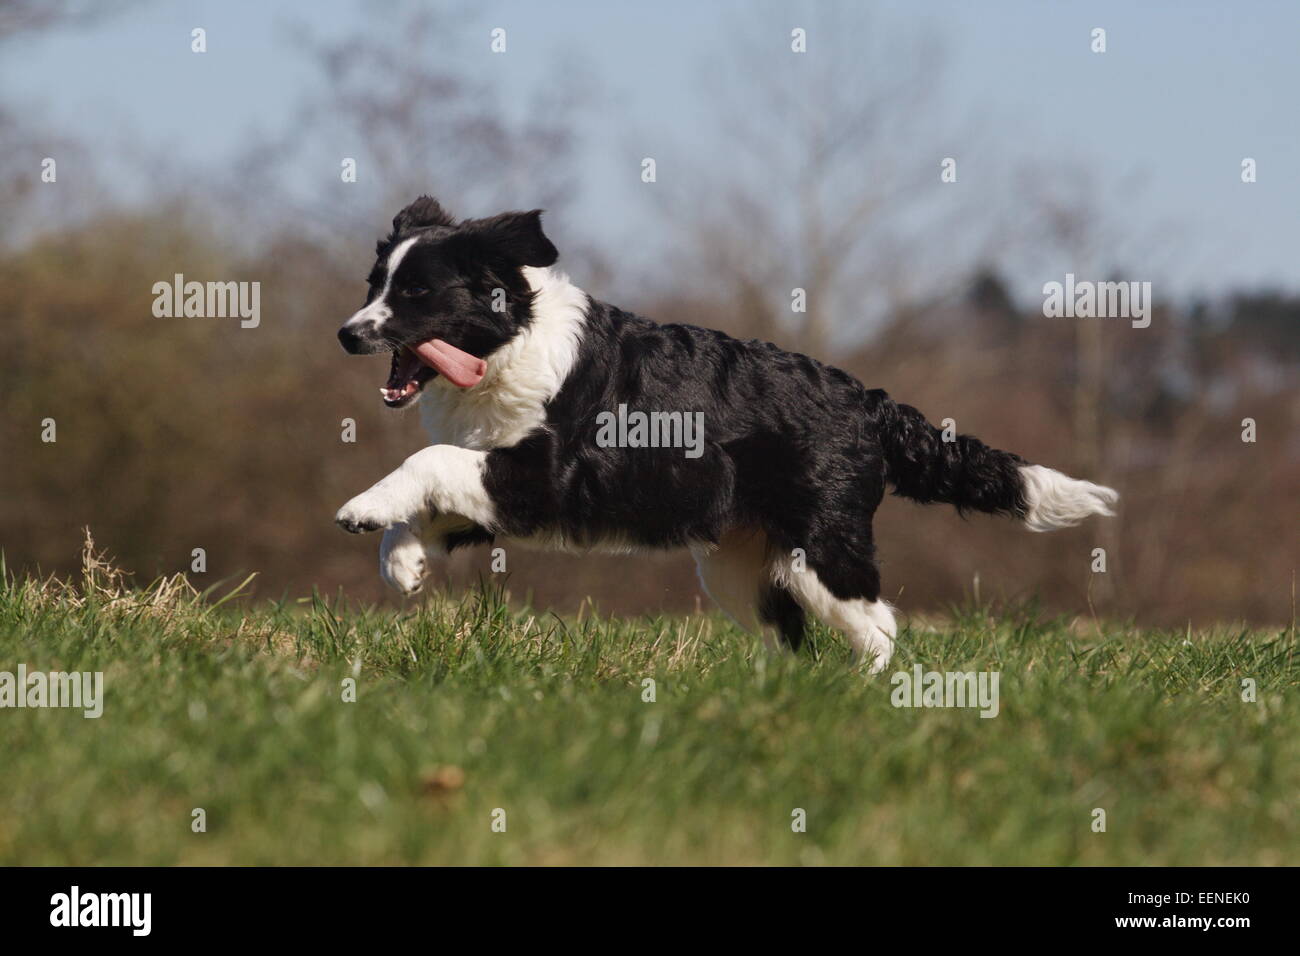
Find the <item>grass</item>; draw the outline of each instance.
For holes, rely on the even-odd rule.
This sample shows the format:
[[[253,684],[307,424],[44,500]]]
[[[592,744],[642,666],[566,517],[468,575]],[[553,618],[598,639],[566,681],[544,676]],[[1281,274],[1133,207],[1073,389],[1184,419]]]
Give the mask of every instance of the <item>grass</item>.
[[[0,669],[103,671],[106,703],[97,721],[70,710],[0,709],[0,864],[1283,864],[1300,857],[1295,805],[1300,782],[1296,639],[1293,630],[1181,633],[1045,619],[1030,607],[963,610],[941,627],[905,629],[893,664],[876,679],[848,669],[843,642],[824,630],[798,658],[769,658],[720,617],[562,620],[539,612],[513,611],[491,592],[436,598],[398,614],[321,599],[249,607],[199,594],[180,576],[134,591],[88,547],[86,576],[78,585],[5,577],[0,592]],[[927,670],[1000,671],[1001,714],[984,720],[970,709],[895,709],[888,675],[919,663]],[[794,808],[806,811],[807,832],[791,831]],[[1256,681],[1256,702],[1242,701],[1242,679]],[[206,813],[206,832],[192,832],[193,809]],[[1106,811],[1106,832],[1093,832],[1094,808]],[[356,702],[342,700],[346,678],[356,680]],[[506,832],[492,830],[496,809],[505,810]],[[643,701],[646,678],[655,680],[655,702]]]

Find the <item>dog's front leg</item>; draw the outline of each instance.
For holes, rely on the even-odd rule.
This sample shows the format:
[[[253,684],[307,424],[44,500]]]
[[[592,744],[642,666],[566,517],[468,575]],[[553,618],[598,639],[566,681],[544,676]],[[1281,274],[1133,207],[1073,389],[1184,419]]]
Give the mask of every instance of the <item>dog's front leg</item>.
[[[492,528],[495,523],[495,509],[482,481],[487,453],[446,445],[435,445],[421,450],[408,458],[401,466],[366,491],[347,502],[336,515],[336,522],[350,533],[362,533],[414,522],[431,515],[459,515],[485,528]]]
[[[419,592],[429,571],[429,565],[425,542],[421,539],[418,527],[401,522],[385,530],[380,547],[379,559],[381,578],[390,586],[404,595],[409,596]]]
[[[396,524],[384,531],[379,550],[380,574],[385,583],[405,596],[410,596],[419,592],[435,564],[448,556],[448,538],[450,534],[471,530],[474,526],[465,519],[454,515],[442,515],[437,517],[427,516],[408,522]]]

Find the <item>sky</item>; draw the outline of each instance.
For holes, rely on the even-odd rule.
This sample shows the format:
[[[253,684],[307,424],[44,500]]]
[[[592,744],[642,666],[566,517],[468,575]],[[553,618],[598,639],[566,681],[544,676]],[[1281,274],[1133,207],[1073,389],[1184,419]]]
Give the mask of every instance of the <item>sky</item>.
[[[862,50],[869,57],[895,32],[932,32],[945,50],[938,93],[924,124],[964,165],[956,187],[978,195],[982,181],[1008,183],[1014,199],[1017,169],[1086,171],[1117,237],[1134,242],[1131,268],[1183,296],[1260,286],[1300,290],[1294,242],[1300,211],[1300,149],[1295,102],[1300,76],[1294,38],[1300,34],[1300,3],[1262,0],[1068,3],[1055,0],[992,2],[864,2],[882,35]],[[109,150],[128,141],[170,161],[218,169],[264,131],[286,129],[315,76],[292,42],[305,21],[322,36],[346,36],[384,3],[145,2],[96,23],[51,31],[0,47],[0,96],[7,105]],[[604,103],[583,121],[575,163],[580,192],[571,211],[585,234],[611,247],[635,241],[650,212],[635,160],[643,139],[647,156],[667,138],[681,154],[713,155],[729,147],[701,86],[741,27],[757,24],[785,44],[791,27],[816,20],[807,4],[663,0],[648,4],[560,0],[453,6],[474,11],[466,49],[429,51],[432,56],[449,56],[500,89],[503,103],[522,103],[565,63],[581,64]],[[116,170],[110,185],[126,196],[148,196],[147,175],[127,168]],[[509,57],[485,56],[492,25],[507,28]],[[198,59],[188,49],[193,26],[207,29],[209,52]],[[1256,159],[1258,182],[1244,185],[1239,174],[1244,156]],[[1106,29],[1106,53],[1089,50],[1091,30]],[[979,261],[987,251],[971,246],[952,254]],[[980,144],[964,142],[973,121]],[[810,52],[822,38],[812,31]]]

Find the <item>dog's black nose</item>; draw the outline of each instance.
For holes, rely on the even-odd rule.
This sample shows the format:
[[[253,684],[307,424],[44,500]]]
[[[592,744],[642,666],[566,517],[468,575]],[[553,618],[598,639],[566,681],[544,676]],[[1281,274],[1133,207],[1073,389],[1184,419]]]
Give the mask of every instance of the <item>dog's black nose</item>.
[[[360,354],[362,351],[362,338],[355,329],[346,324],[338,331],[338,337],[343,348],[350,354]]]

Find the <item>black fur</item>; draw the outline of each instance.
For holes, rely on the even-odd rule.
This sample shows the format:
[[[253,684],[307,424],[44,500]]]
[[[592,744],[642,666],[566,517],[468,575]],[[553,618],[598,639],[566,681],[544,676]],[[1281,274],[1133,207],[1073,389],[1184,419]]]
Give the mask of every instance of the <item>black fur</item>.
[[[806,613],[787,588],[772,584],[765,587],[760,594],[758,608],[759,617],[766,623],[774,626],[781,638],[791,650],[798,651],[803,642],[806,626]]]
[[[394,314],[381,330],[340,329],[339,337],[346,350],[355,354],[377,353],[427,338],[423,331],[436,325],[440,336],[473,355],[485,357],[515,336],[530,321],[532,294],[520,271],[521,267],[551,265],[559,255],[541,230],[540,210],[503,214],[486,219],[457,222],[433,199],[424,195],[394,217],[392,232],[376,244],[376,261],[367,278],[366,306],[382,293],[391,255],[404,240],[417,237],[427,240],[413,245],[398,267],[388,300]],[[492,293],[497,289],[506,290],[506,311],[493,309]]]
[[[717,542],[728,528],[760,527],[780,552],[803,548],[809,566],[836,597],[879,599],[880,586],[870,522],[889,481],[897,493],[920,501],[944,501],[964,509],[1023,513],[1016,455],[993,450],[967,435],[949,444],[913,409],[895,404],[882,390],[869,391],[845,372],[764,342],[736,340],[720,332],[683,325],[660,325],[602,303],[592,302],[577,365],[547,411],[547,427],[515,446],[490,452],[485,483],[502,516],[501,533],[523,537],[553,530],[582,545],[617,537],[650,548],[680,547],[694,541]],[[673,448],[603,448],[596,446],[597,414],[623,404],[634,410],[703,411],[706,452],[696,460]]]

